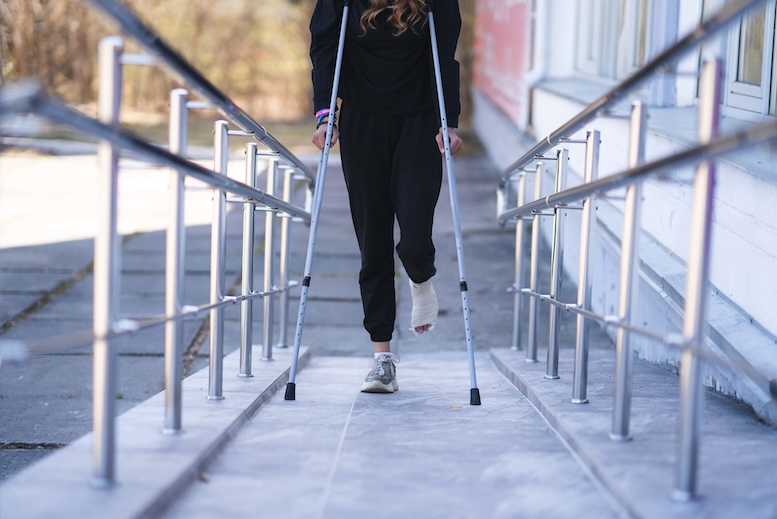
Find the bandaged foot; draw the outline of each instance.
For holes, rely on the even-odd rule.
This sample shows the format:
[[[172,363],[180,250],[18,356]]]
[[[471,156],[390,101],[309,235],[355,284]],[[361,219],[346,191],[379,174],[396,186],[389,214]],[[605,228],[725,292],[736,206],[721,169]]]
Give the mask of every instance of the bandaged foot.
[[[438,305],[435,291],[432,285],[432,280],[430,279],[422,283],[415,283],[410,279],[410,286],[413,305],[411,316],[411,329],[417,333],[421,334],[434,328],[438,313]]]

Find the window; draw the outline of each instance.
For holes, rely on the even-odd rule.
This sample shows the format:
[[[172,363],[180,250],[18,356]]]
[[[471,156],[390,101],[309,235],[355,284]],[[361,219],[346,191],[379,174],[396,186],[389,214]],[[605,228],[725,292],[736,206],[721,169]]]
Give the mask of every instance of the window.
[[[775,114],[775,15],[777,10],[775,0],[771,0],[763,7],[747,14],[731,32],[728,43],[728,65],[726,85],[727,89],[726,105],[731,108],[757,114]]]
[[[623,28],[618,46],[619,54],[618,77],[623,78],[630,74],[648,62],[651,56],[651,14],[652,4],[651,0],[630,0],[622,4],[622,24]]]
[[[650,15],[650,9],[651,5],[649,0],[638,0],[636,19],[636,29],[635,33],[636,39],[632,56],[632,65],[636,68],[641,67],[649,61],[649,41],[650,29],[649,25]]]
[[[650,60],[651,54],[651,34],[652,0],[578,0],[578,8],[577,69],[584,73],[611,79],[623,79]]]
[[[594,75],[599,75],[602,50],[605,38],[602,27],[605,0],[579,0],[577,60],[577,68],[582,72]]]

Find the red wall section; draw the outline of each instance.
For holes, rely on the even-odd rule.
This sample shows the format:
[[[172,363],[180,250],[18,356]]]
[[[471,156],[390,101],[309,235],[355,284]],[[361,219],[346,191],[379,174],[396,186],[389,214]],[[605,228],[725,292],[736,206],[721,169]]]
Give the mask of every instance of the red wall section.
[[[524,94],[523,79],[526,49],[526,35],[529,12],[529,0],[477,0],[476,5],[474,71],[474,85],[498,107],[516,124],[520,124],[521,116],[521,99]]]

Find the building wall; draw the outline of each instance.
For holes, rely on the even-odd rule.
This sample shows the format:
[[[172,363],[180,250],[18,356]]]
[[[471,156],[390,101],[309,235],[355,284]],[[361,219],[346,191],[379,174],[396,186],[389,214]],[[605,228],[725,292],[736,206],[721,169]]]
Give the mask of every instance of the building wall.
[[[531,67],[501,67],[510,74],[487,76],[521,86],[530,110],[517,118],[492,82],[475,83],[475,127],[498,166],[507,167],[542,137],[548,135],[636,69],[640,52],[646,60],[693,28],[704,15],[714,11],[720,2],[693,0],[678,5],[668,0],[626,1],[623,13],[605,13],[608,3],[597,0],[548,0],[537,13],[536,30],[527,30],[528,16],[517,20],[502,41],[494,31],[487,35],[487,48],[499,48],[520,34],[540,40],[521,45],[536,52]],[[774,213],[777,191],[777,149],[767,146],[735,154],[719,162],[714,214],[709,304],[709,346],[716,354],[744,362],[760,370],[763,376],[752,381],[718,366],[708,365],[705,374],[707,384],[750,403],[765,419],[777,423],[777,412],[768,397],[768,380],[777,378],[777,317],[772,310],[777,292],[777,276],[770,275],[777,265],[777,218]],[[692,168],[685,168],[651,179],[644,184],[640,249],[641,267],[639,293],[633,321],[661,334],[681,331],[692,197]],[[650,160],[682,150],[696,142],[697,76],[702,55],[716,55],[729,65],[724,83],[722,133],[731,131],[754,119],[773,117],[774,107],[769,105],[767,88],[760,113],[744,112],[737,106],[732,66],[740,36],[732,31],[706,44],[703,50],[689,53],[677,65],[681,75],[656,77],[633,95],[648,103],[650,116],[646,158]],[[597,234],[590,257],[594,259],[594,311],[608,315],[616,314],[622,219],[620,194],[597,202]],[[598,118],[587,128],[602,131],[599,177],[626,169],[629,123],[622,117]],[[637,337],[633,342],[639,356],[676,370],[680,358],[677,350]],[[565,273],[576,281],[579,217],[570,211],[565,236]],[[569,187],[582,182],[583,147],[569,144],[570,170]],[[775,1],[769,1],[766,26],[773,36]],[[583,47],[598,38],[602,52],[592,58]],[[763,86],[776,85],[765,56]],[[551,169],[546,170],[544,196],[553,184]],[[629,101],[613,109],[619,115],[628,115]],[[623,21],[623,26],[606,37],[609,25]],[[518,148],[527,131],[535,139]],[[555,15],[565,9],[573,14],[562,19]],[[642,12],[641,31],[639,5],[648,5],[650,10]],[[544,226],[545,239],[549,239],[550,225]],[[489,24],[478,24],[478,30],[488,30]],[[584,130],[570,138],[584,139]],[[489,60],[480,53],[475,60]]]
[[[526,90],[523,84],[525,61],[527,51],[525,33],[528,21],[528,14],[529,3],[525,0],[481,0],[476,3],[475,53],[474,86],[483,93],[517,126],[524,115]]]

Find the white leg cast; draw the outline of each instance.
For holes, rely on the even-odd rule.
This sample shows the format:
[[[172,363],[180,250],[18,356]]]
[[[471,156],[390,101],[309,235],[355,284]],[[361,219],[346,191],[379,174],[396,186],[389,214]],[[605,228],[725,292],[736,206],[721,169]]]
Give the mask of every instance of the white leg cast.
[[[438,314],[438,304],[436,294],[432,284],[432,278],[422,283],[417,284],[410,280],[410,286],[413,305],[411,316],[411,330],[415,331],[419,327],[429,325],[428,331],[434,328]]]

